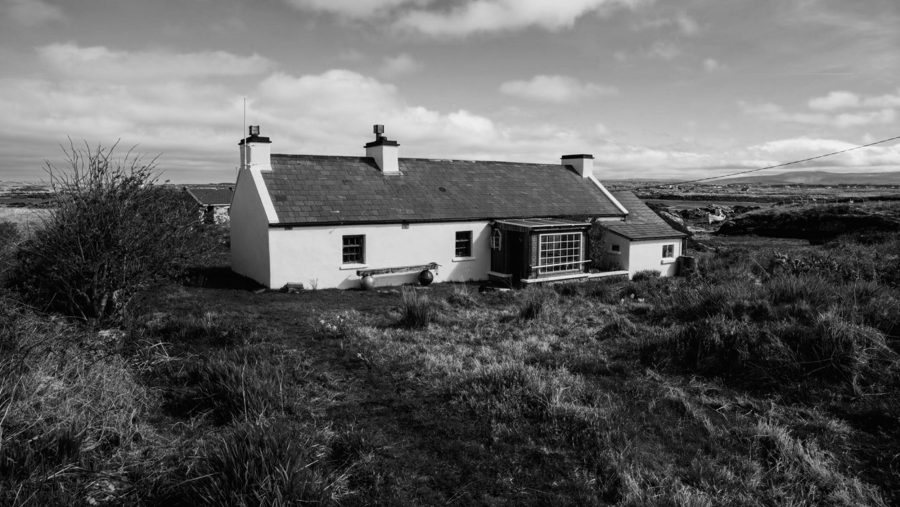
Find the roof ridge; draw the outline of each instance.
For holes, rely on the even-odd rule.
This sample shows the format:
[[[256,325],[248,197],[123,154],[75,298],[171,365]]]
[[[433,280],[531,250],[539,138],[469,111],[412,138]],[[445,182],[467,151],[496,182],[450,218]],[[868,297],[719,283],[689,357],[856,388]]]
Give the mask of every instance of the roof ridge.
[[[447,158],[401,157],[398,157],[400,161],[439,162],[454,163],[490,164],[523,165],[564,167],[562,164],[545,162],[504,161],[500,160],[457,159]],[[307,154],[296,154],[274,153],[270,157],[293,158],[299,159],[310,158],[353,160],[357,160],[369,158],[365,156],[331,155]]]

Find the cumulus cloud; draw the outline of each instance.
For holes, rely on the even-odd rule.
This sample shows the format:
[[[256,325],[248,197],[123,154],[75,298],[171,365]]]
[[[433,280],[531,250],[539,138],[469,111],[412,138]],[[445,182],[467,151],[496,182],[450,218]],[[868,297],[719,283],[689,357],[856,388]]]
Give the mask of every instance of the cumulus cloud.
[[[820,155],[852,148],[859,145],[840,140],[804,137],[792,138],[772,141],[752,146],[746,149],[747,156],[759,159],[768,159],[780,162],[803,159]],[[815,165],[821,167],[864,167],[875,168],[884,166],[897,167],[900,163],[900,144],[869,147],[814,161]]]
[[[746,152],[720,153],[619,144],[606,141],[610,128],[594,119],[590,124],[557,123],[526,114],[514,117],[490,116],[468,108],[440,109],[409,102],[398,87],[374,77],[339,68],[302,76],[278,70],[272,61],[261,65],[251,56],[162,51],[126,51],[76,47],[58,51],[41,49],[52,57],[38,59],[48,69],[31,77],[0,77],[0,110],[16,121],[0,122],[0,165],[31,170],[31,177],[42,177],[41,161],[59,154],[58,145],[69,137],[108,144],[120,138],[122,147],[137,144],[140,152],[151,154],[161,153],[160,167],[168,171],[164,177],[180,181],[227,181],[233,178],[237,159],[237,142],[242,133],[242,96],[248,96],[248,123],[262,125],[264,135],[272,137],[276,153],[361,155],[373,123],[386,124],[388,136],[401,143],[401,156],[553,162],[564,153],[594,153],[602,177],[661,177],[735,166],[735,159],[750,165],[788,155],[783,145],[760,146]],[[59,62],[59,54],[71,54],[75,60],[96,62],[102,79],[81,70],[74,71]],[[868,152],[862,163],[880,164],[897,159],[897,149]],[[243,71],[223,73],[200,61],[210,57],[217,62],[238,62]],[[164,79],[131,79],[147,61]],[[588,84],[577,82],[576,93],[591,89]]]
[[[544,0],[468,0],[461,3],[454,3],[452,8],[445,10],[414,9],[400,14],[395,27],[401,30],[442,37],[461,37],[476,33],[516,30],[531,27],[537,27],[552,31],[569,28],[583,15],[593,12],[603,15],[619,8],[632,8],[649,3],[653,0],[568,0],[564,2],[548,2]]]
[[[403,53],[398,55],[384,58],[380,73],[387,78],[394,78],[414,73],[418,71],[422,66],[419,62],[406,53]]]
[[[45,24],[51,22],[64,20],[64,15],[61,9],[42,0],[6,0],[5,5],[8,16],[18,24],[27,27],[33,27]]]
[[[428,3],[428,0],[390,0],[370,1],[348,0],[285,0],[287,4],[299,9],[317,12],[325,12],[351,19],[381,18],[385,17],[396,8],[409,5],[419,5]]]
[[[705,71],[709,73],[715,72],[721,68],[721,64],[716,60],[711,58],[708,58],[703,61],[703,66]]]
[[[897,116],[894,109],[886,108],[875,110],[833,113],[829,112],[804,112],[794,113],[785,111],[781,106],[770,103],[754,104],[743,102],[738,103],[744,113],[769,121],[807,125],[845,128],[894,123]],[[832,103],[823,102],[815,102],[816,106],[820,108],[833,107],[837,100],[832,99]]]
[[[528,80],[515,80],[502,83],[500,87],[501,92],[508,95],[530,100],[557,103],[569,103],[594,97],[617,94],[618,90],[614,87],[600,85],[588,82],[584,83],[573,77],[558,75],[538,75]]]
[[[839,109],[858,107],[861,101],[859,96],[854,93],[843,91],[834,91],[825,96],[812,98],[807,102],[810,109],[822,111],[831,111]]]
[[[680,34],[687,36],[694,36],[699,34],[700,30],[700,25],[695,19],[683,12],[679,12],[676,16],[668,18],[656,18],[644,20],[636,23],[633,27],[638,30],[651,29],[675,28]]]
[[[647,57],[669,61],[673,60],[681,55],[682,53],[681,49],[675,43],[666,41],[656,41],[645,53]]]
[[[94,80],[124,81],[174,78],[188,78],[222,76],[238,76],[260,74],[274,66],[271,61],[259,55],[241,56],[222,51],[186,53],[175,53],[161,50],[128,52],[111,50],[103,46],[82,47],[72,43],[46,45],[37,49],[38,56],[50,69],[68,76]]]
[[[869,108],[895,108],[900,107],[900,90],[895,94],[886,94],[878,96],[870,96],[866,97],[849,91],[833,91],[824,96],[811,98],[808,102],[809,108],[821,111],[832,111],[844,109]]]

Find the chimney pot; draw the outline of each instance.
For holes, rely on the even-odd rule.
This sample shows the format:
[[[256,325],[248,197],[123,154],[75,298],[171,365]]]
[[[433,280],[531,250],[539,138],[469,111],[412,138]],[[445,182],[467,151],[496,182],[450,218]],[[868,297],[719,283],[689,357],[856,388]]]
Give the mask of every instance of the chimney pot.
[[[269,138],[260,136],[260,127],[257,125],[253,126],[249,126],[249,137],[244,138],[239,142],[241,163],[241,167],[259,166],[261,170],[271,170],[271,142]]]

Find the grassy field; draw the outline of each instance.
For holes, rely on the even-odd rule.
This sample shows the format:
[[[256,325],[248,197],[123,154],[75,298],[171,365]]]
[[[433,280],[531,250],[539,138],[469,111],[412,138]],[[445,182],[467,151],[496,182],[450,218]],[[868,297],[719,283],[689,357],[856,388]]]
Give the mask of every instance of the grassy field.
[[[764,248],[759,241],[722,243],[716,253],[702,254],[696,277],[659,280],[650,274],[629,282],[569,285],[512,292],[477,292],[477,287],[453,284],[372,292],[346,291],[254,292],[215,270],[194,283],[160,286],[135,305],[122,329],[95,330],[18,305],[13,294],[4,297],[0,347],[0,504],[288,505],[305,502],[350,505],[884,505],[900,502],[900,397],[897,353],[900,330],[900,237],[889,236],[872,245],[846,240],[815,247],[779,240]]]

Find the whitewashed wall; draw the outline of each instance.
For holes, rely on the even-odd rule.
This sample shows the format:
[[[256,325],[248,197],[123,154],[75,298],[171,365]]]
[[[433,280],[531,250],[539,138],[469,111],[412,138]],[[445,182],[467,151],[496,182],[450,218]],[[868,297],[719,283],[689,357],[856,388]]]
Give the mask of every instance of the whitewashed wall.
[[[247,277],[267,286],[270,279],[269,261],[268,220],[267,215],[259,196],[254,179],[249,169],[244,168],[240,171],[232,200],[230,228],[231,260],[232,270]]]
[[[269,229],[269,245],[271,273],[267,286],[278,289],[288,283],[302,283],[305,288],[354,288],[359,286],[358,269],[372,269],[432,263],[440,264],[434,282],[481,280],[486,279],[490,264],[489,240],[490,230],[488,221],[424,224],[409,224],[405,230],[401,224],[363,225],[358,226],[274,228]],[[365,235],[365,265],[342,265],[343,235]],[[455,232],[472,231],[472,257],[467,259],[455,259]],[[376,286],[396,285],[415,281],[418,272],[405,274],[379,275],[375,277]],[[232,219],[233,229],[235,217],[233,213]]]

